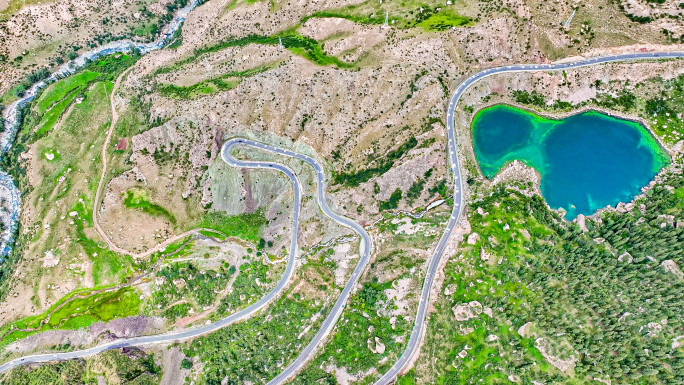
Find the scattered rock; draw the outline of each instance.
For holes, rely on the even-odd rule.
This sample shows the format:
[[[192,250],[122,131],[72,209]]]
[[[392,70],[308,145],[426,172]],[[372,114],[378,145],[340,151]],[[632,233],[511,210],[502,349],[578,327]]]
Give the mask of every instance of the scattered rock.
[[[444,290],[444,295],[446,296],[450,296],[454,293],[456,292],[457,286],[453,284],[449,284],[451,285],[446,286]]]
[[[550,343],[542,338],[537,338],[535,341],[535,345],[542,355],[549,363],[557,368],[563,372],[569,372],[573,370],[578,359],[578,354],[573,354],[568,358],[564,359],[554,355],[552,352],[552,347]]]
[[[606,385],[611,385],[611,380],[609,378],[603,379],[595,377],[591,378],[595,381],[600,382]]]
[[[385,346],[377,336],[375,338],[376,350],[377,354],[383,354],[385,351]]]
[[[489,254],[485,252],[484,248],[481,248],[480,251],[480,259],[483,261],[488,261],[490,259],[490,255]]]
[[[684,273],[674,261],[670,260],[666,260],[661,263],[661,265],[664,269],[666,272],[671,273],[680,279],[684,279]]]
[[[656,337],[662,330],[662,326],[660,323],[656,322],[649,322],[646,326],[649,330],[646,336],[651,337]]]
[[[45,268],[49,268],[54,267],[58,265],[60,261],[60,258],[55,256],[52,250],[49,250],[45,252],[43,262],[43,267]]]
[[[618,257],[618,261],[621,262],[632,263],[633,261],[633,257],[627,252],[625,252]]]
[[[672,148],[672,151],[682,153],[684,153],[684,140],[681,140],[675,144]]]
[[[583,232],[589,231],[588,230],[588,228],[586,226],[586,219],[584,215],[583,214],[579,214],[576,218],[575,221]]]
[[[520,230],[521,235],[527,240],[529,241],[531,238],[531,236],[528,230],[523,228],[523,229]]]
[[[528,331],[532,324],[532,322],[527,322],[527,323],[523,325],[518,329],[517,333],[522,337],[528,337]]]
[[[457,321],[465,321],[476,317],[483,312],[483,307],[481,303],[477,301],[471,301],[471,302],[458,305],[453,307],[452,310]]]
[[[375,340],[368,339],[367,341],[367,345],[370,350],[375,354],[382,354],[384,353],[386,348],[385,346],[377,336],[373,339]]]
[[[478,233],[474,232],[470,234],[467,239],[467,243],[470,245],[475,245],[479,239],[480,237]]]
[[[126,150],[128,147],[128,142],[126,138],[120,138],[117,143],[115,147],[116,150]]]

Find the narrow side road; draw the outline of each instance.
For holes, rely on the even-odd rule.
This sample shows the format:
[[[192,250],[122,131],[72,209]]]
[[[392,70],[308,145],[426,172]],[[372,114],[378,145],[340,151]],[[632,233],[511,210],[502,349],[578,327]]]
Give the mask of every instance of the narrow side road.
[[[116,93],[120,86],[122,80],[135,67],[131,67],[120,74],[117,78],[110,94],[111,121],[102,146],[101,155],[101,173],[93,202],[92,213],[93,226],[97,232],[107,245],[109,249],[117,253],[127,255],[137,259],[146,257],[156,252],[164,249],[171,244],[190,235],[200,235],[199,231],[205,229],[192,229],[176,235],[165,240],[154,247],[142,253],[134,253],[119,247],[111,241],[99,224],[98,219],[98,215],[101,204],[100,198],[105,180],[107,169],[107,149],[110,142],[113,131],[119,118],[118,112],[116,108]]]
[[[111,120],[101,151],[101,166],[102,168],[92,207],[92,217],[93,225],[96,231],[105,242],[109,249],[117,253],[130,256],[136,259],[145,258],[159,251],[163,250],[170,245],[191,235],[201,236],[201,231],[215,231],[215,230],[200,228],[191,229],[166,239],[156,245],[152,248],[140,253],[135,253],[119,247],[109,238],[101,227],[98,221],[98,215],[101,205],[100,198],[105,181],[107,169],[107,148],[111,140],[112,134],[118,120],[119,116],[116,106],[115,95],[120,86],[122,80],[135,67],[131,67],[120,74],[116,80],[109,97],[111,112]]]

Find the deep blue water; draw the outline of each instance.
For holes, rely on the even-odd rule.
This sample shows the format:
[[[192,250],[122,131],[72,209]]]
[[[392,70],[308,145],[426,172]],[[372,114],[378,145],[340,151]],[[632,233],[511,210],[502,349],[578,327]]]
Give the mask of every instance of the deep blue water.
[[[496,105],[478,112],[473,121],[473,136],[476,158],[485,177],[492,178],[507,163],[517,159],[536,169],[541,175],[541,191],[548,204],[554,208],[562,208],[567,211],[566,218],[572,220],[579,214],[589,215],[606,206],[630,201],[650,182],[660,169],[669,163],[669,158],[649,132],[638,123],[613,117],[594,111],[574,115],[562,120],[548,119],[520,109],[505,105]]]

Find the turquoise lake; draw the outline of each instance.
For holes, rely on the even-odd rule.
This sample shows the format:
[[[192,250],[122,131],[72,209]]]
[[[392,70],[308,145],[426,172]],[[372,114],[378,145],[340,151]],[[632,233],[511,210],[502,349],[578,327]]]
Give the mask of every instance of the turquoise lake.
[[[541,174],[541,191],[549,206],[567,210],[566,219],[571,220],[580,214],[589,215],[608,205],[614,206],[620,202],[629,202],[652,180],[659,170],[669,163],[669,157],[649,131],[639,123],[613,117],[594,111],[577,114],[561,120],[549,119],[521,109],[506,105],[496,105],[479,111],[473,119],[472,130],[475,154],[482,173],[486,178],[491,179],[508,163],[516,159],[536,169]]]

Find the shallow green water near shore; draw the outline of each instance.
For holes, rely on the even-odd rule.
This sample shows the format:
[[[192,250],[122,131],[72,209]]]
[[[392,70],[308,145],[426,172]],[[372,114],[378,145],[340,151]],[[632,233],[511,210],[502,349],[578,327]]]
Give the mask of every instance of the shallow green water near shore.
[[[473,119],[472,128],[475,154],[482,173],[489,179],[493,178],[505,164],[517,159],[534,168],[541,174],[541,191],[548,204],[553,208],[562,208],[567,211],[566,218],[572,220],[579,214],[589,215],[608,205],[614,206],[618,203],[631,201],[671,159],[649,132],[639,123],[613,117],[594,111],[585,112],[560,120],[549,119],[508,105],[496,105],[479,111]]]

